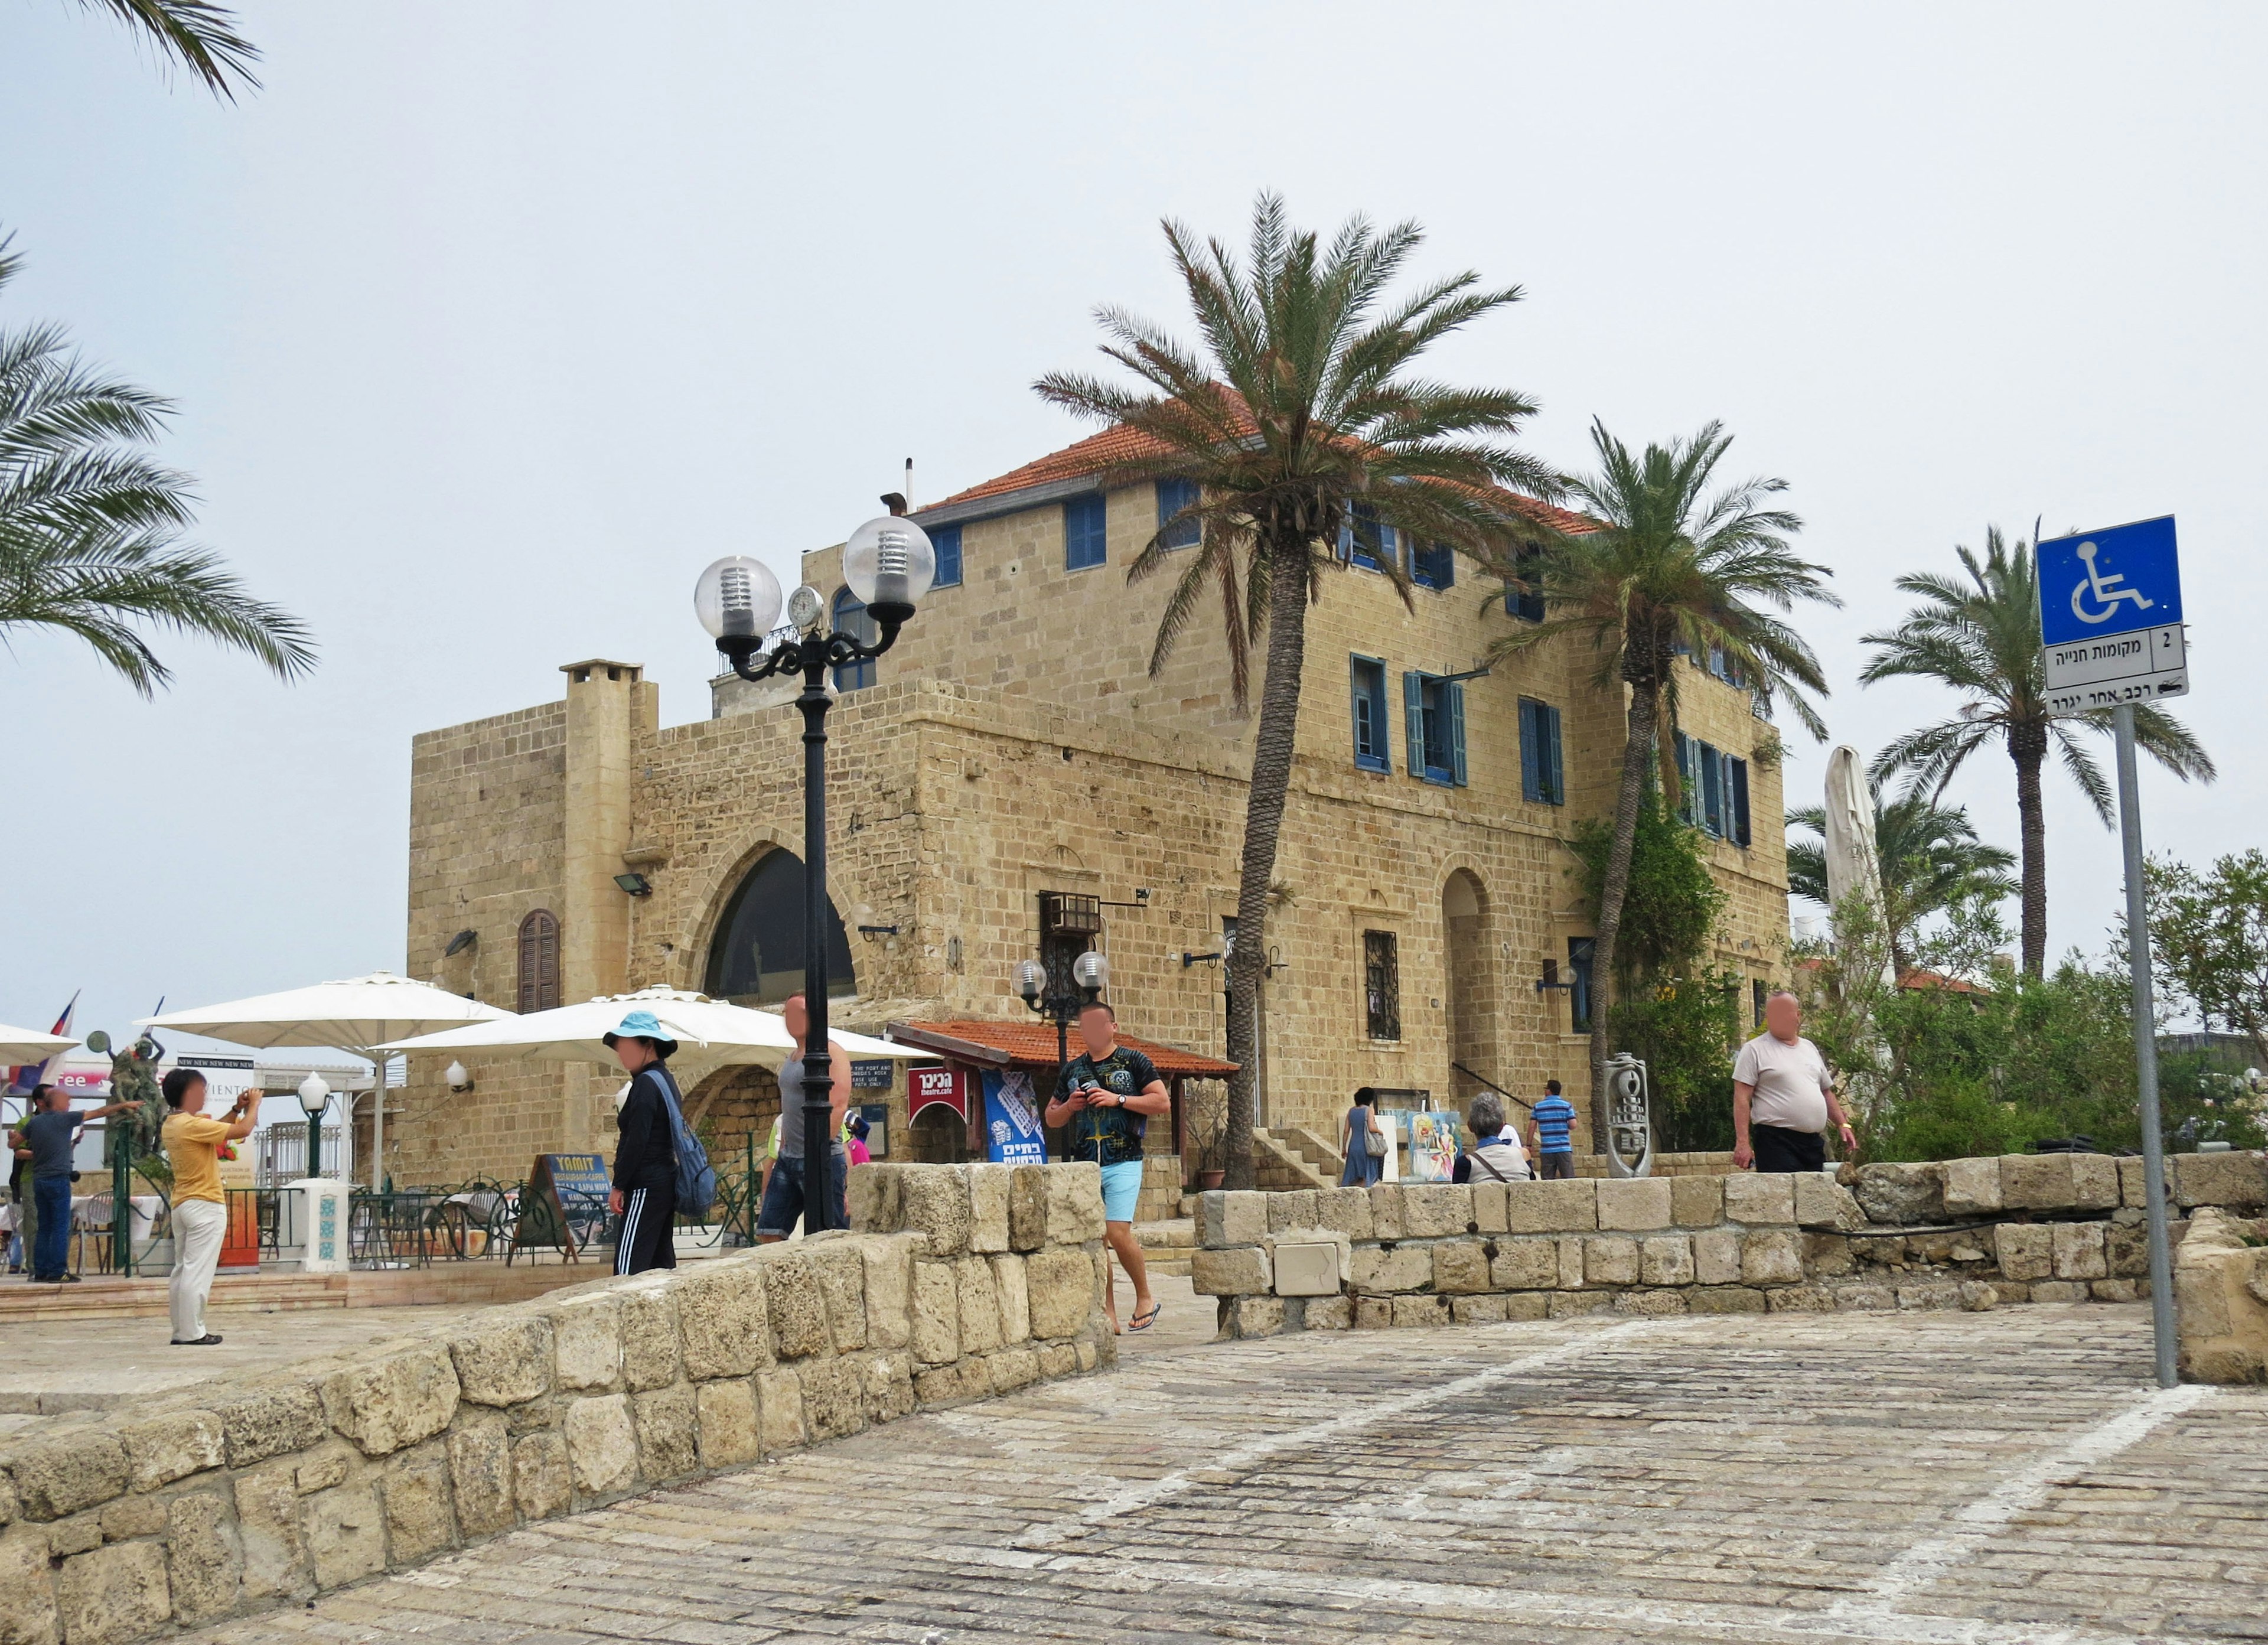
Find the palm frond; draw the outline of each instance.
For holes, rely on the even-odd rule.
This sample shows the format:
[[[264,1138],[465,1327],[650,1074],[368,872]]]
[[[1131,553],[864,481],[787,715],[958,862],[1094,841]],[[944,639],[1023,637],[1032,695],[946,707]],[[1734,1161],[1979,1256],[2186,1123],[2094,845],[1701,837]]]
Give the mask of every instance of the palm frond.
[[[155,46],[162,55],[179,63],[217,95],[235,100],[237,84],[255,91],[261,84],[251,70],[262,54],[236,31],[234,12],[209,0],[79,0],[84,10],[106,10]]]

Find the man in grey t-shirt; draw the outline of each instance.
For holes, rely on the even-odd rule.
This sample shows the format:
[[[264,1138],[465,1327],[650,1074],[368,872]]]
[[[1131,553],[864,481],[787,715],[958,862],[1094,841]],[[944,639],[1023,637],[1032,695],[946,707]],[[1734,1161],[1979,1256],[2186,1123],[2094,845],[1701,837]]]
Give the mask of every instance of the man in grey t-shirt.
[[[71,1155],[77,1132],[85,1123],[136,1106],[121,1102],[83,1111],[72,1110],[68,1094],[44,1083],[33,1094],[34,1110],[8,1135],[11,1147],[30,1154],[33,1204],[37,1223],[28,1251],[33,1283],[76,1282],[78,1277],[68,1272],[70,1214]]]
[[[1824,1131],[1830,1122],[1838,1126],[1846,1156],[1855,1149],[1855,1137],[1836,1097],[1831,1073],[1815,1044],[1800,1034],[1800,1005],[1793,994],[1782,989],[1771,995],[1765,1005],[1766,1031],[1743,1044],[1736,1058],[1734,1080],[1734,1162],[1738,1169],[1781,1173],[1820,1170],[1824,1163]]]

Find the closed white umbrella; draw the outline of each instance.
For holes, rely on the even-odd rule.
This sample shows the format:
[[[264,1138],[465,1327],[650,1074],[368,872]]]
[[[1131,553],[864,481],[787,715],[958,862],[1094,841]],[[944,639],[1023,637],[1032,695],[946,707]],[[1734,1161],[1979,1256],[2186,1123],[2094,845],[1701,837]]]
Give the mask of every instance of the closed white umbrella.
[[[388,1042],[461,1025],[510,1018],[512,1014],[438,987],[383,972],[217,1005],[173,1012],[142,1021],[138,1026],[191,1032],[254,1048],[328,1046],[370,1059],[376,1066],[371,1187],[383,1186],[383,1124],[387,1082],[386,1053]]]
[[[39,1064],[82,1043],[77,1039],[0,1023],[0,1064]]]

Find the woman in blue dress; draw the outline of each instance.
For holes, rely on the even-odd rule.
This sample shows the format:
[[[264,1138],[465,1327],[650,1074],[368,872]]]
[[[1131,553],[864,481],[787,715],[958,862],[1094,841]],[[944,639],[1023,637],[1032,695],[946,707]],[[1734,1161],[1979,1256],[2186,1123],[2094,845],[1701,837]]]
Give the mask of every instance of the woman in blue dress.
[[[1384,1132],[1375,1111],[1376,1094],[1371,1087],[1359,1088],[1344,1123],[1341,1144],[1344,1162],[1340,1186],[1368,1186],[1379,1181],[1383,1168]],[[1369,1144],[1373,1136],[1379,1140],[1379,1152],[1373,1154]]]

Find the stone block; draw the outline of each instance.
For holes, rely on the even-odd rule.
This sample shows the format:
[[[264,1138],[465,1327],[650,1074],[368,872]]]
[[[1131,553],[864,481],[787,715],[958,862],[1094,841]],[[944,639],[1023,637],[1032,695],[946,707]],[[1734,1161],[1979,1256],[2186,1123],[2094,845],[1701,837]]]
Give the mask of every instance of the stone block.
[[[851,1229],[856,1232],[882,1234],[897,1232],[902,1226],[901,1167],[885,1163],[873,1162],[850,1167],[845,1180],[846,1204]]]
[[[1803,1259],[1806,1272],[1815,1277],[1840,1277],[1851,1273],[1854,1265],[1853,1241],[1845,1235],[1806,1232],[1803,1242]]]
[[[581,1496],[595,1496],[625,1489],[635,1480],[637,1459],[637,1438],[628,1395],[617,1394],[568,1401],[561,1430],[566,1444],[574,1491]]]
[[[1272,1284],[1272,1265],[1269,1252],[1256,1244],[1227,1248],[1200,1247],[1191,1254],[1192,1288],[1199,1295],[1231,1296],[1267,1293]]]
[[[104,1430],[84,1427],[61,1437],[33,1442],[14,1450],[9,1464],[24,1516],[34,1520],[53,1520],[97,1506],[124,1493],[130,1474],[127,1453],[118,1437]]]
[[[1638,1284],[1639,1277],[1638,1243],[1635,1239],[1603,1235],[1585,1239],[1584,1276],[1587,1286],[1626,1286]],[[1602,1193],[1601,1202],[1602,1214],[1606,1208],[1606,1198]],[[1666,1216],[1667,1193],[1661,1196]]]
[[[863,1430],[867,1423],[867,1405],[864,1368],[852,1359],[836,1358],[799,1367],[799,1373],[806,1422],[814,1442],[843,1437]]]
[[[1559,1260],[1559,1285],[1561,1288],[1572,1290],[1581,1288],[1584,1283],[1584,1237],[1573,1236],[1561,1236],[1555,1241]]]
[[[1381,1183],[1366,1190],[1369,1200],[1373,1236],[1381,1241],[1397,1240],[1404,1236],[1405,1230],[1403,1220],[1403,1196],[1401,1184]]]
[[[652,1483],[692,1473],[698,1463],[696,1398],[692,1384],[681,1383],[668,1388],[640,1393],[632,1398],[632,1415],[637,1439],[639,1472],[644,1479]]]
[[[1597,1225],[1601,1230],[1635,1231],[1667,1228],[1671,1225],[1672,1192],[1669,1178],[1627,1178],[1597,1180],[1595,1192]]]
[[[1992,1229],[1994,1262],[1999,1273],[2011,1280],[2027,1281],[2048,1280],[2051,1272],[2051,1233],[2050,1226],[2003,1223]]]
[[[1874,1222],[1899,1226],[1930,1223],[1940,1221],[1944,1214],[1942,1175],[1935,1162],[1869,1164],[1857,1168],[1856,1199],[1867,1216]]]
[[[1966,1311],[1986,1311],[1997,1306],[2000,1300],[1998,1291],[1992,1284],[1977,1280],[1960,1282],[1959,1287],[1960,1307]]]
[[[1100,1167],[1090,1161],[1054,1164],[1045,1168],[1046,1207],[1045,1222],[1047,1243],[1060,1245],[1076,1245],[1103,1237],[1104,1225]]]
[[[2093,1301],[2124,1303],[2146,1300],[2149,1287],[2146,1280],[2120,1278],[2113,1278],[2091,1281],[2088,1287]]]
[[[390,1560],[396,1564],[420,1561],[454,1545],[456,1538],[451,1487],[444,1456],[422,1454],[389,1471],[381,1484]]]
[[[467,1538],[484,1537],[509,1528],[515,1523],[512,1449],[507,1426],[503,1420],[490,1420],[461,1424],[446,1437],[446,1457],[459,1528]]]
[[[1211,1190],[1198,1195],[1197,1235],[1200,1247],[1222,1248],[1259,1244],[1268,1235],[1270,1194],[1248,1191],[1232,1191]]]
[[[1508,1232],[1506,1205],[1508,1184],[1491,1181],[1470,1185],[1473,1205],[1473,1223],[1476,1231],[1484,1235]]]
[[[1444,1184],[1415,1184],[1401,1185],[1403,1237],[1411,1238],[1437,1238],[1465,1235],[1475,1221],[1470,1190],[1466,1186]]]
[[[1044,1165],[1031,1164],[1011,1167],[1010,1184],[1010,1238],[1012,1249],[1024,1253],[1037,1250],[1046,1242],[1046,1213],[1047,1192]]]
[[[562,1434],[542,1431],[517,1439],[512,1445],[512,1484],[514,1501],[522,1517],[532,1521],[565,1513],[571,1501],[571,1469],[567,1444]]]
[[[674,1288],[682,1376],[695,1381],[727,1376],[744,1376],[760,1366],[773,1362],[773,1343],[768,1304],[769,1265],[746,1259],[731,1259],[681,1280]]]
[[[1597,1180],[1576,1178],[1520,1183],[1506,1185],[1507,1230],[1513,1234],[1574,1232],[1597,1229]]]
[[[696,1450],[700,1467],[711,1471],[756,1461],[762,1452],[754,1383],[742,1377],[703,1382],[694,1390]]]
[[[439,1344],[398,1350],[375,1361],[333,1375],[323,1383],[323,1401],[329,1426],[369,1457],[387,1456],[445,1429],[454,1414],[459,1398],[459,1381],[449,1350]]]
[[[300,1523],[300,1496],[289,1465],[237,1475],[232,1486],[243,1563],[242,1589],[247,1599],[303,1597],[314,1590]]]
[[[1710,1228],[1724,1220],[1724,1196],[1726,1177],[1713,1176],[1670,1177],[1673,1223],[1685,1228]]]
[[[1038,1352],[1042,1376],[1052,1378],[1075,1374],[1079,1369],[1078,1355],[1071,1343],[1049,1343],[1038,1345]]]
[[[43,1531],[18,1525],[0,1537],[0,1640],[13,1645],[57,1645],[60,1635],[47,1536]]]
[[[1680,1290],[1660,1288],[1626,1288],[1616,1293],[1612,1301],[1616,1314],[1641,1317],[1658,1317],[1681,1316],[1688,1311],[1684,1295]]]
[[[784,1254],[767,1257],[762,1265],[765,1287],[765,1305],[774,1351],[782,1361],[826,1353],[832,1346],[832,1335],[814,1264],[799,1252],[786,1253],[784,1247],[774,1247]]]
[[[306,1495],[344,1482],[354,1470],[355,1455],[350,1447],[326,1445],[298,1464],[292,1471],[292,1476],[299,1494]]]
[[[1354,1305],[1353,1329],[1372,1330],[1390,1328],[1392,1322],[1392,1298],[1384,1296],[1359,1296],[1351,1299]]]
[[[1278,1295],[1304,1297],[1338,1295],[1351,1248],[1336,1242],[1279,1239],[1274,1246],[1271,1261],[1273,1289]]]
[[[1011,1249],[1010,1210],[1011,1166],[997,1163],[974,1163],[966,1167],[970,1203],[969,1250],[982,1254],[1004,1252]]]
[[[1794,1184],[1795,1219],[1800,1227],[1821,1230],[1859,1227],[1866,1220],[1854,1195],[1822,1174],[1799,1172],[1789,1178]]]
[[[912,1413],[917,1405],[912,1378],[912,1364],[909,1356],[896,1352],[868,1355],[863,1367],[869,1420],[875,1423],[895,1420]],[[1076,1368],[1076,1355],[1060,1346],[1039,1351],[1042,1375],[1060,1374],[1048,1369],[1050,1355],[1060,1351],[1070,1361],[1066,1368]]]
[[[1032,1333],[1035,1339],[1053,1339],[1074,1337],[1087,1324],[1096,1304],[1094,1273],[1083,1251],[1057,1248],[1044,1250],[1027,1258],[1026,1265]]]
[[[1433,1265],[1429,1248],[1422,1245],[1403,1244],[1390,1249],[1376,1246],[1357,1246],[1351,1253],[1350,1287],[1359,1294],[1375,1295],[1417,1291],[1432,1283]]]
[[[1547,1238],[1498,1240],[1490,1270],[1491,1287],[1502,1291],[1551,1290],[1559,1285],[1558,1251],[1556,1241]]]
[[[2001,1161],[1997,1157],[1963,1158],[1941,1162],[1943,1205],[1947,1215],[1956,1218],[1989,1216],[2004,1209]]]
[[[2110,1211],[2120,1205],[2118,1162],[2110,1155],[2076,1154],[2069,1156],[2072,1169],[2074,1207],[2082,1210]]]
[[[931,1254],[940,1257],[957,1256],[967,1252],[972,1228],[973,1214],[968,1186],[958,1168],[945,1166],[904,1167],[901,1175],[902,1228],[929,1235]]]
[[[114,1542],[164,1534],[166,1526],[167,1504],[164,1500],[143,1495],[131,1495],[116,1499],[99,1510],[99,1541]]]
[[[1029,1290],[1024,1258],[1012,1252],[991,1257],[992,1280],[998,1299],[1000,1341],[1011,1346],[1028,1341],[1031,1335]]]
[[[1696,1270],[1690,1237],[1683,1235],[1652,1236],[1639,1241],[1639,1282],[1646,1286],[1672,1287],[1695,1283]]]
[[[1266,1196],[1269,1232],[1275,1233],[1317,1227],[1318,1191],[1311,1189],[1270,1193]]]
[[[48,1524],[47,1537],[51,1556],[59,1559],[101,1546],[106,1539],[99,1514],[92,1512]]]
[[[2060,1280],[2101,1280],[2109,1277],[2104,1243],[2105,1223],[2080,1222],[2051,1225],[2051,1259],[2053,1277]]]
[[[1726,1218],[1732,1222],[1752,1226],[1795,1223],[1795,1178],[1791,1174],[1748,1172],[1722,1178]],[[1825,1178],[1808,1173],[1823,1184]]]
[[[1368,1190],[1359,1187],[1344,1187],[1316,1191],[1316,1226],[1347,1236],[1351,1240],[1359,1241],[1373,1238],[1374,1226]]]
[[[1507,1295],[1504,1299],[1506,1322],[1526,1322],[1543,1319],[1549,1316],[1550,1304],[1564,1298],[1570,1301],[1582,1300],[1562,1293],[1523,1292]]]
[[[1902,1284],[1894,1287],[1898,1309],[1907,1311],[1957,1309],[1962,1304],[1960,1283],[1950,1280],[1932,1280]]]
[[[2146,1223],[2107,1225],[2105,1240],[2105,1257],[2110,1276],[2115,1279],[2132,1279],[2146,1276],[2148,1272],[2148,1245]]]
[[[302,1518],[317,1588],[326,1590],[382,1570],[386,1562],[385,1523],[375,1489],[368,1484],[338,1486],[306,1498]]]
[[[577,1391],[613,1387],[622,1375],[622,1355],[619,1306],[612,1295],[580,1299],[550,1310],[556,1385],[563,1391]]]
[[[959,1347],[962,1354],[985,1354],[999,1349],[1004,1342],[1000,1299],[990,1261],[984,1257],[974,1255],[958,1259],[953,1265],[956,1283]]]
[[[992,1393],[990,1374],[982,1360],[969,1360],[948,1366],[915,1372],[914,1385],[917,1406],[922,1409],[941,1408],[987,1398]]]
[[[1015,1391],[1039,1380],[1038,1354],[1027,1346],[1018,1349],[1008,1349],[985,1356],[984,1368],[994,1394],[1003,1394]]]
[[[912,1350],[917,1362],[932,1365],[947,1363],[960,1357],[958,1282],[952,1262],[923,1260],[913,1264]]]
[[[681,1381],[682,1373],[674,1297],[662,1282],[644,1282],[637,1287],[618,1292],[623,1384],[631,1391],[645,1391]]]
[[[1836,1310],[1836,1295],[1825,1287],[1813,1284],[1784,1286],[1766,1292],[1767,1309],[1773,1312],[1829,1313]]]
[[[1391,1323],[1395,1329],[1425,1328],[1453,1324],[1447,1299],[1432,1295],[1395,1295],[1391,1301]]]
[[[2175,1154],[2169,1159],[2176,1204],[2184,1210],[2197,1206],[2255,1208],[2268,1201],[2268,1170],[2264,1170],[2263,1155],[2256,1152],[2233,1151],[2225,1153]]]
[[[909,1239],[865,1240],[858,1243],[864,1267],[864,1298],[868,1346],[880,1349],[902,1349],[910,1346],[912,1337],[912,1243]]]
[[[2034,1283],[2030,1287],[2030,1301],[2036,1302],[2087,1302],[2089,1299],[2088,1285],[2084,1282],[2045,1280]]]
[[[1740,1286],[1700,1286],[1691,1290],[1687,1296],[1689,1312],[1697,1315],[1713,1315],[1766,1312],[1769,1305],[1764,1291]]]
[[[1719,1286],[1737,1283],[1741,1277],[1742,1234],[1735,1230],[1719,1228],[1697,1234],[1693,1240],[1697,1283],[1705,1286]]]
[[[2035,1155],[2007,1155],[2000,1158],[2004,1210],[2062,1210],[2073,1208],[2076,1199],[2070,1154],[2053,1154]]]
[[[554,1353],[549,1320],[537,1314],[482,1322],[479,1319],[452,1335],[447,1345],[459,1384],[459,1397],[468,1403],[492,1407],[512,1406],[550,1392]]]
[[[1457,1324],[1501,1324],[1506,1319],[1506,1304],[1511,1300],[1502,1295],[1455,1295],[1450,1299],[1452,1317]]]
[[[1483,1242],[1477,1238],[1440,1240],[1432,1246],[1433,1289],[1440,1294],[1479,1294],[1491,1289],[1491,1263]]]
[[[1874,1284],[1863,1284],[1837,1287],[1835,1292],[1838,1311],[1887,1311],[1896,1306],[1895,1295],[1889,1287]]]
[[[2146,1209],[2146,1162],[2139,1157],[2122,1158],[2117,1160],[2120,1188],[2120,1204],[2124,1208],[2140,1210]],[[2161,1161],[2166,1169],[2161,1171],[2161,1184],[2165,1186],[2167,1204],[2171,1207],[2176,1201],[2171,1185],[2170,1155]]]
[[[1309,1299],[1304,1310],[1304,1327],[1310,1331],[1338,1331],[1350,1329],[1352,1324],[1353,1298],[1343,1295]]]
[[[211,1408],[221,1420],[230,1467],[241,1468],[276,1456],[309,1448],[323,1441],[328,1430],[322,1402],[315,1389],[308,1384],[285,1383],[258,1389],[237,1398],[215,1403]]]
[[[1568,1291],[1558,1291],[1548,1295],[1544,1299],[1547,1304],[1546,1317],[1554,1319],[1587,1317],[1610,1312],[1612,1306],[1611,1295],[1604,1293],[1580,1294]]]
[[[165,1552],[154,1541],[115,1545],[64,1560],[58,1586],[58,1609],[64,1638],[72,1645],[105,1645],[137,1639],[166,1623],[171,1611]]]
[[[1752,1286],[1796,1285],[1803,1280],[1800,1236],[1792,1229],[1770,1228],[1749,1231],[1742,1237],[1741,1272],[1743,1283]]]
[[[1284,1331],[1285,1318],[1285,1305],[1282,1300],[1274,1296],[1249,1295],[1236,1298],[1229,1311],[1229,1328],[1236,1338],[1243,1339],[1270,1337]]]
[[[225,1442],[220,1417],[208,1411],[177,1413],[125,1425],[117,1431],[129,1464],[129,1483],[135,1491],[150,1491],[202,1471],[223,1466],[226,1460]]]

